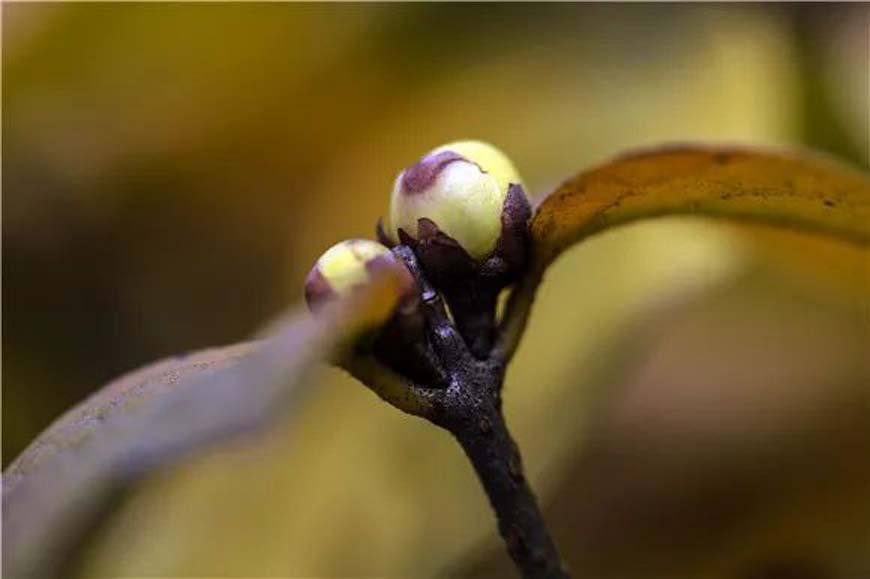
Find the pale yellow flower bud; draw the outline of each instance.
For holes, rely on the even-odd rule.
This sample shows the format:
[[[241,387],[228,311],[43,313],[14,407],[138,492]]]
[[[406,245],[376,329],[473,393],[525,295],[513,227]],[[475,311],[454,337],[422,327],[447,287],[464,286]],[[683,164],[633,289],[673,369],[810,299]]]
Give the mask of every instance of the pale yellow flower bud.
[[[314,308],[327,300],[346,295],[356,287],[366,284],[370,280],[374,268],[385,260],[395,260],[390,250],[378,242],[362,239],[353,239],[339,242],[327,250],[317,261],[306,278],[305,287],[305,297],[310,308]]]
[[[460,141],[437,148],[426,155],[416,164],[404,170],[395,181],[390,207],[388,233],[395,240],[399,239],[399,228],[415,239],[418,234],[418,220],[429,219],[445,234],[455,240],[473,259],[482,261],[493,252],[502,233],[502,215],[510,184],[522,185],[518,173],[506,155],[491,145],[477,141]]]

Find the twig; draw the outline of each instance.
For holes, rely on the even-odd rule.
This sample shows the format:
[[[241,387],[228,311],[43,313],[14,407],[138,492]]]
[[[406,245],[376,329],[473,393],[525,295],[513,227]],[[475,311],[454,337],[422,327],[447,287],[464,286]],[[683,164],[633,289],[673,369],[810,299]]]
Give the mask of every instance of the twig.
[[[432,388],[422,388],[414,384],[383,365],[370,355],[353,353],[342,358],[337,364],[369,388],[385,401],[406,413],[427,418],[432,415],[432,399],[438,391]]]
[[[472,353],[446,312],[440,297],[427,281],[409,248],[400,245],[393,248],[394,253],[406,263],[420,286],[427,333],[426,344],[440,363],[447,377],[446,387],[413,383],[382,365],[371,356],[355,354],[344,360],[343,366],[371,388],[381,397],[403,411],[420,416],[449,431],[458,441],[469,458],[496,514],[499,531],[505,542],[509,554],[525,579],[566,579],[568,575],[546,526],[534,495],[525,476],[519,451],[508,430],[501,409],[501,390],[507,361],[519,342],[537,282],[526,277],[526,285],[516,290],[526,292],[511,301],[510,317],[498,338],[499,347],[481,358],[479,351]]]
[[[510,362],[518,347],[525,330],[538,287],[542,278],[542,271],[529,270],[521,279],[513,290],[506,305],[505,312],[498,331],[498,335],[490,357],[505,365]]]
[[[497,516],[499,532],[505,542],[509,554],[525,578],[568,578],[568,573],[562,562],[525,476],[519,451],[507,428],[501,412],[492,403],[479,406],[473,420],[456,428],[453,433],[471,461]]]
[[[502,414],[499,391],[503,374],[494,362],[483,362],[464,367],[452,387],[442,393],[430,420],[451,432],[461,445],[472,464],[496,514],[500,534],[504,540],[509,554],[525,579],[561,579],[569,577],[546,526],[535,497],[526,480],[519,450],[508,430]]]

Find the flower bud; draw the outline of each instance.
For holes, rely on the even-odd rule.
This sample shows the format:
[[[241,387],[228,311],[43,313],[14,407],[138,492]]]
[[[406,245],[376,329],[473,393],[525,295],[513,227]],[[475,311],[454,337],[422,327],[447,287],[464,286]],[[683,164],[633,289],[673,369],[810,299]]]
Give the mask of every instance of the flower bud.
[[[494,177],[498,184],[503,198],[511,184],[523,184],[517,170],[509,158],[502,151],[490,144],[480,141],[468,140],[470,141],[459,141],[445,145],[436,149],[432,153],[436,154],[445,151],[451,151],[464,157],[479,166],[484,171]]]
[[[380,362],[412,380],[438,387],[446,383],[438,361],[428,348],[425,332],[425,322],[420,305],[419,287],[407,265],[382,244],[364,239],[353,239],[337,243],[322,255],[308,274],[305,283],[305,298],[310,310],[315,312],[328,301],[347,295],[370,282],[375,271],[382,267],[392,267],[403,273],[405,290],[392,316],[378,328],[372,327],[355,337],[354,347],[355,351],[374,355]]]
[[[491,145],[477,141],[461,141],[440,147],[430,152],[414,165],[404,170],[395,181],[390,208],[388,234],[394,241],[402,239],[403,233],[411,238],[420,239],[420,219],[427,220],[435,225],[439,231],[454,241],[475,261],[482,262],[494,252],[502,233],[502,213],[512,184],[521,186],[521,181],[514,166],[503,153]]]
[[[485,357],[491,348],[495,330],[495,314],[499,292],[518,278],[526,266],[529,252],[528,222],[531,216],[531,208],[516,170],[508,158],[493,146],[477,141],[460,141],[435,149],[397,176],[391,198],[389,224],[378,223],[378,237],[386,244],[402,243],[413,250],[427,279],[444,295],[459,330],[472,353],[479,358]]]
[[[383,267],[390,262],[398,262],[389,249],[377,242],[361,239],[353,239],[339,242],[326,251],[317,261],[307,276],[305,283],[305,298],[309,308],[314,311],[327,301],[350,293],[356,288],[365,285],[371,278],[372,273],[379,267]],[[414,287],[414,281],[408,271],[408,288]],[[407,272],[403,264],[401,269]]]

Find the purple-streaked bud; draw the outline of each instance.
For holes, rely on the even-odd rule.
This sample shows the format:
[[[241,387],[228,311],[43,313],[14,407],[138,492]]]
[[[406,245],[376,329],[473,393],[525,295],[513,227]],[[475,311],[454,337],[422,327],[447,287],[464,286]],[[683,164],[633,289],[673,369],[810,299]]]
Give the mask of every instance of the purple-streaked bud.
[[[433,150],[397,177],[392,194],[388,224],[378,223],[378,237],[391,245],[400,243],[413,249],[427,278],[444,294],[460,331],[474,354],[483,358],[490,348],[494,332],[495,307],[500,290],[514,282],[526,266],[529,246],[528,222],[531,216],[531,208],[516,169],[503,153],[491,145],[477,141],[461,141]]]
[[[441,232],[455,241],[473,260],[482,261],[492,254],[502,233],[501,213],[511,184],[520,184],[520,178],[507,157],[493,146],[477,141],[464,141],[446,145],[427,154],[415,164],[405,169],[396,179],[390,207],[390,223],[386,232],[395,242],[400,240],[400,230],[412,238],[421,239],[419,228],[422,219],[434,223]]]

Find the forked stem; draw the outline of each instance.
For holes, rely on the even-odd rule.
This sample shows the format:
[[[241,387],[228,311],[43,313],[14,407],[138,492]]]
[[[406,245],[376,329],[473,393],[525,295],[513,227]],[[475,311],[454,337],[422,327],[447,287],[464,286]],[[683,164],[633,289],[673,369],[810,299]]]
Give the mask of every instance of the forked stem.
[[[564,579],[569,577],[547,528],[534,495],[525,476],[519,450],[508,430],[501,409],[501,392],[507,360],[515,347],[524,324],[523,303],[516,312],[521,324],[509,326],[515,334],[496,336],[496,343],[502,346],[490,351],[491,340],[484,351],[480,343],[467,344],[451,319],[446,315],[440,297],[424,277],[413,253],[408,247],[398,245],[392,251],[407,264],[420,286],[426,330],[425,345],[443,370],[447,384],[416,384],[390,370],[371,357],[355,355],[345,361],[343,366],[387,401],[403,411],[420,416],[449,431],[458,441],[470,460],[496,514],[499,531],[515,564],[525,579]],[[494,321],[495,303],[493,299],[488,311],[476,313]],[[464,313],[453,311],[454,318]]]

